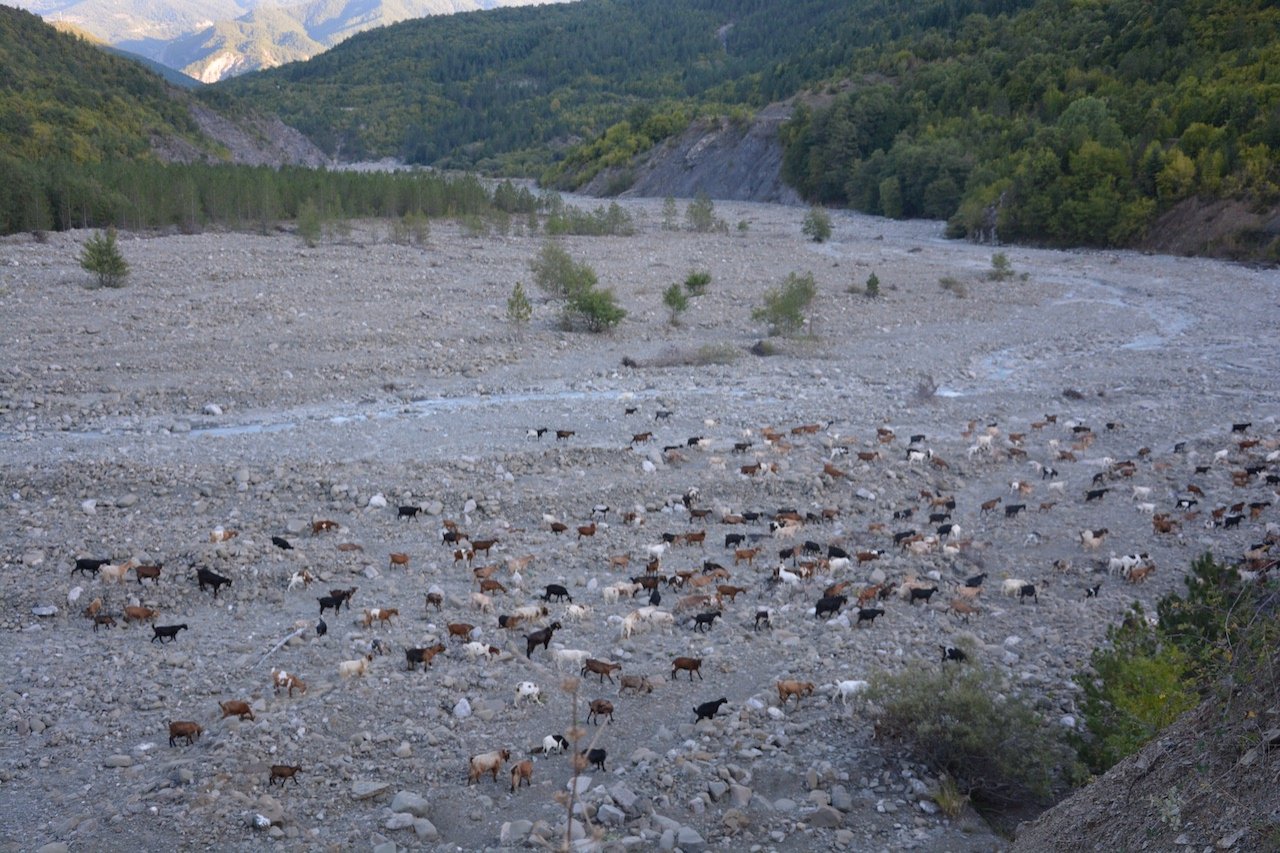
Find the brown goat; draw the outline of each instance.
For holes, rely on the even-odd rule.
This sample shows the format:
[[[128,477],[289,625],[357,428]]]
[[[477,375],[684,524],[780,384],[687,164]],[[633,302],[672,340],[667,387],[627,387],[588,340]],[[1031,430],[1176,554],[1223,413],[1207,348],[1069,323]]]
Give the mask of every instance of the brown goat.
[[[796,699],[798,704],[801,698],[813,694],[815,686],[812,682],[793,680],[783,680],[776,683],[781,705],[785,705],[793,695]]]
[[[491,773],[493,781],[496,781],[498,771],[504,763],[510,759],[510,753],[506,748],[470,757],[469,764],[468,785],[476,783],[484,773]]]
[[[236,716],[243,721],[246,717],[251,721],[256,719],[249,703],[241,700],[230,700],[225,702],[218,702],[222,712],[222,719],[232,716]]]
[[[370,627],[374,621],[381,623],[389,623],[393,617],[399,615],[397,608],[374,608],[372,609],[365,609],[362,624],[366,628]]]
[[[408,568],[410,556],[406,553],[396,552],[391,552],[389,555],[389,567],[400,566]]]
[[[137,582],[141,585],[143,579],[151,579],[158,584],[162,569],[162,564],[153,564],[151,565],[141,565],[135,566],[135,571]]]
[[[103,600],[99,597],[91,601],[82,611],[82,615],[87,618],[92,620],[99,612],[103,606]]]
[[[531,785],[531,781],[533,770],[533,762],[529,759],[525,759],[518,763],[513,765],[511,769],[511,792],[515,792],[518,787],[523,784]]]
[[[175,742],[178,737],[185,737],[189,746],[203,733],[203,728],[197,723],[193,721],[174,721],[169,723],[169,742],[171,747],[176,746]]]
[[[338,522],[330,520],[318,520],[312,523],[313,534],[317,534],[330,531],[337,530],[339,526]]]
[[[157,616],[157,611],[146,607],[129,605],[124,608],[124,618],[126,622],[131,621],[154,621]]]
[[[480,583],[480,589],[481,593],[499,592],[503,593],[507,593],[507,588],[497,580],[489,579],[483,579]]]
[[[590,700],[587,721],[597,725],[600,717],[604,716],[608,718],[608,724],[613,723],[613,716],[614,706],[608,700],[600,699]]]
[[[612,672],[618,671],[622,668],[622,664],[618,663],[612,663],[592,658],[587,658],[581,670],[580,675],[584,677],[589,672],[599,675],[601,684],[606,677],[613,683]]]
[[[693,674],[697,673],[700,680],[703,680],[700,670],[702,659],[689,657],[677,657],[673,659],[672,667],[672,679],[675,680],[679,671],[685,671],[689,673],[689,680],[692,681]]]
[[[471,633],[475,630],[475,626],[468,623],[448,623],[447,628],[449,637],[456,637],[464,641],[469,641],[471,638]]]
[[[269,780],[269,786],[275,784],[277,778],[283,786],[290,777],[298,784],[297,775],[302,770],[301,766],[279,765],[272,765],[270,769]]]

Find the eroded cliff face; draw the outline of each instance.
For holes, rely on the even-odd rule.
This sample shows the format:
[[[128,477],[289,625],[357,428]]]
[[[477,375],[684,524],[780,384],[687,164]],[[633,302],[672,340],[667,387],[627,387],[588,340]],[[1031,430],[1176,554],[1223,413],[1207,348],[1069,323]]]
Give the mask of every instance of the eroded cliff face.
[[[697,121],[682,134],[660,145],[640,158],[627,170],[605,170],[581,190],[586,194],[599,196],[618,195],[625,197],[692,197],[701,192],[714,199],[763,202],[798,205],[803,202],[795,191],[783,183],[781,173],[783,150],[778,134],[779,128],[790,116],[790,107],[779,105],[763,110],[749,122],[736,122],[726,119]],[[625,172],[632,173],[629,182]],[[619,185],[626,188],[619,194]]]
[[[186,163],[216,160],[235,164],[274,166],[297,165],[315,167],[332,165],[331,159],[300,132],[275,117],[255,116],[231,118],[195,102],[189,102],[189,112],[203,134],[225,152],[225,156],[216,155],[186,140],[169,137],[158,137],[152,140],[152,149],[160,159],[170,162]]]

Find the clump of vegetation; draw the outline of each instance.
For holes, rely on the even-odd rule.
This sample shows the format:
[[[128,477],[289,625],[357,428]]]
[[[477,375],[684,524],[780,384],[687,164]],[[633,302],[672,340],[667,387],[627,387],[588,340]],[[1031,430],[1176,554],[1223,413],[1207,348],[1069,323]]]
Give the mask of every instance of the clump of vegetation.
[[[959,298],[965,298],[967,295],[967,289],[963,283],[954,277],[950,276],[944,276],[939,279],[940,287],[945,291],[949,292]]]
[[[881,673],[873,677],[867,696],[876,719],[878,736],[902,744],[915,758],[954,783],[956,796],[968,797],[981,812],[997,814],[1030,805],[1050,803],[1055,793],[1078,781],[1077,766],[1065,737],[1050,725],[996,673],[977,664],[967,663],[943,668],[914,668],[895,675]]]
[[[408,211],[391,223],[391,238],[393,242],[403,245],[425,245],[430,234],[430,226],[428,217],[420,211]]]
[[[739,348],[731,343],[726,342],[714,344],[705,344],[699,347],[695,355],[693,362],[695,366],[717,365],[727,365],[736,362],[740,354]]]
[[[703,271],[691,271],[686,278],[684,283],[685,289],[690,296],[700,296],[705,293],[711,280],[711,276],[709,272]]]
[[[727,223],[716,216],[714,203],[705,192],[699,192],[689,204],[686,210],[686,222],[691,230],[701,233],[708,233],[714,231],[728,232]]]
[[[1216,562],[1209,553],[1192,562],[1184,595],[1172,593],[1161,598],[1156,607],[1158,618],[1153,625],[1137,603],[1121,624],[1108,631],[1108,645],[1094,651],[1089,669],[1075,677],[1084,694],[1082,713],[1089,735],[1078,744],[1080,754],[1094,772],[1102,772],[1143,746],[1180,715],[1217,690],[1222,692],[1222,719],[1239,720],[1259,713],[1258,698],[1275,693],[1274,650],[1280,640],[1280,625],[1274,617],[1280,606],[1280,590],[1273,584],[1245,581],[1235,567]]]
[[[679,324],[679,318],[687,309],[689,304],[688,297],[678,284],[673,283],[664,290],[663,301],[669,312],[669,323],[674,326]]]
[[[544,232],[549,235],[614,236],[632,236],[635,232],[634,220],[631,215],[614,201],[607,207],[602,205],[589,213],[565,204],[548,216],[544,225]]]
[[[740,219],[737,224],[737,229],[740,234],[745,234],[749,229],[749,222],[745,219]]]
[[[880,281],[874,270],[866,280],[864,293],[867,298],[878,298],[880,294]]]
[[[575,262],[564,249],[549,239],[544,244],[537,258],[529,262],[535,284],[545,292],[565,302],[562,324],[567,329],[582,327],[592,332],[601,332],[613,328],[626,316],[626,311],[617,305],[613,290],[597,288],[597,274],[588,264]]]
[[[829,239],[832,233],[831,219],[828,213],[821,207],[815,206],[810,208],[804,219],[802,226],[802,232],[815,242],[821,243]]]
[[[506,310],[507,320],[521,330],[529,321],[532,315],[532,308],[521,282],[517,282],[514,286],[506,304]]]
[[[323,234],[323,218],[319,205],[312,199],[306,199],[299,207],[295,221],[296,232],[307,247],[312,248],[317,246]]]
[[[771,335],[793,336],[802,331],[806,323],[806,313],[816,294],[816,286],[812,273],[801,275],[791,272],[781,287],[772,289],[765,294],[764,304],[753,310],[752,316],[754,320],[767,322]]]
[[[991,281],[1007,281],[1015,276],[1011,262],[1006,254],[1002,252],[997,252],[992,255],[991,262],[991,268],[987,274],[987,279]]]
[[[676,201],[673,196],[668,196],[663,199],[662,228],[669,231],[679,230],[678,210]]]
[[[115,229],[110,228],[89,238],[83,246],[79,259],[82,268],[95,276],[98,286],[115,288],[123,287],[130,270],[129,266],[118,246]]]

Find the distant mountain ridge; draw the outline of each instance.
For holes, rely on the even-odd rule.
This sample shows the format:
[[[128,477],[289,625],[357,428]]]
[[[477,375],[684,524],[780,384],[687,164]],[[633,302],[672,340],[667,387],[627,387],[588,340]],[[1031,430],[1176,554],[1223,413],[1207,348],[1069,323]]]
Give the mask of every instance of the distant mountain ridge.
[[[10,0],[14,6],[39,14],[50,23],[84,32],[114,47],[149,59],[206,83],[252,71],[307,59],[359,32],[415,18],[507,7],[569,2],[573,0]]]

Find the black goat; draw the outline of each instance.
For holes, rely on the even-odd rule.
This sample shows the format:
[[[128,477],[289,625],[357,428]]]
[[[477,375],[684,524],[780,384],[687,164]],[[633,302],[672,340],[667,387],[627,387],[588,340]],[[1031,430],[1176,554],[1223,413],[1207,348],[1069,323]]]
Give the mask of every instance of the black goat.
[[[108,559],[82,558],[75,559],[75,565],[71,572],[74,576],[77,572],[87,575],[97,575],[100,568],[110,562]]]
[[[1021,511],[1025,509],[1026,504],[1010,504],[1005,506],[1004,510],[1006,518],[1012,518],[1017,516]]]
[[[1099,583],[1092,587],[1086,588],[1086,598],[1094,598],[1098,597],[1102,584]]]
[[[839,613],[841,608],[847,603],[848,597],[844,595],[822,597],[817,603],[815,609],[815,616],[820,619],[826,616],[831,616]]]
[[[827,554],[828,559],[836,559],[838,558],[849,559],[850,557],[849,553],[844,549],[835,545],[828,545]]]
[[[1096,500],[1100,500],[1112,489],[1109,487],[1103,488],[1091,489],[1086,492],[1085,501],[1090,502]]]
[[[421,506],[414,505],[399,505],[397,511],[397,519],[412,519],[416,517],[423,511]]]
[[[273,545],[282,550],[293,550],[292,544],[285,538],[278,536],[272,536],[271,541]]]
[[[716,611],[711,611],[698,614],[694,617],[694,632],[704,632],[712,627],[715,619],[722,616],[722,612],[718,610]]]
[[[969,658],[963,650],[959,648],[942,645],[940,648],[942,652],[942,661],[944,664],[948,661],[964,662]]]
[[[911,587],[909,591],[908,603],[913,605],[916,600],[922,600],[929,604],[931,596],[937,592],[938,587],[934,586],[927,588]]]
[[[322,637],[326,635],[328,628],[327,623],[321,618],[316,625],[315,629],[317,637]]]
[[[598,768],[601,772],[605,772],[605,763],[607,756],[606,750],[602,748],[592,748],[587,750],[583,750],[581,754],[585,756],[588,762],[592,765]]]
[[[703,703],[694,708],[696,716],[695,723],[699,722],[704,719],[713,719],[718,713],[720,707],[728,702],[727,698],[719,698],[721,699]]]
[[[542,645],[545,650],[549,648],[549,644],[555,631],[563,626],[557,621],[544,628],[526,635],[526,654],[527,658],[531,658],[531,653],[538,645]]]
[[[553,600],[559,601],[567,599],[570,604],[574,601],[565,587],[559,584],[546,584],[544,595],[542,597],[543,602],[549,602]]]
[[[988,574],[984,572],[977,575],[967,578],[962,586],[972,588],[980,587]]]
[[[876,617],[884,615],[885,611],[879,608],[860,608],[857,621],[858,626],[864,621],[873,624]]]
[[[724,539],[724,548],[736,547],[742,544],[745,538],[743,533],[726,533]]]
[[[152,641],[153,643],[159,641],[162,645],[166,638],[172,641],[176,641],[176,636],[179,631],[189,627],[185,624],[162,626],[153,626],[154,635]]]
[[[340,613],[341,606],[344,602],[346,598],[331,596],[318,597],[320,608],[320,615],[322,616],[326,609],[333,609],[336,613]]]
[[[1038,596],[1036,588],[1034,584],[1023,584],[1019,590],[1019,602],[1021,603],[1025,598],[1030,598],[1038,604]]]
[[[232,579],[220,575],[204,567],[199,567],[197,573],[198,582],[201,592],[205,589],[207,585],[212,585],[215,599],[216,599],[221,586],[232,584]]]
[[[770,614],[768,610],[757,610],[755,616],[754,629],[758,631],[763,622],[764,627],[771,629],[772,625],[770,619]]]

